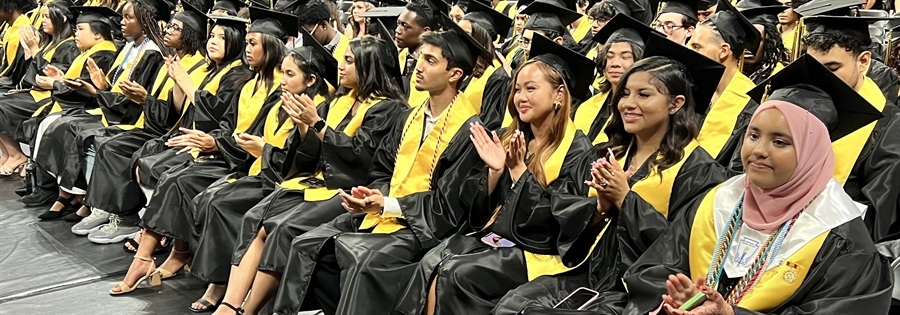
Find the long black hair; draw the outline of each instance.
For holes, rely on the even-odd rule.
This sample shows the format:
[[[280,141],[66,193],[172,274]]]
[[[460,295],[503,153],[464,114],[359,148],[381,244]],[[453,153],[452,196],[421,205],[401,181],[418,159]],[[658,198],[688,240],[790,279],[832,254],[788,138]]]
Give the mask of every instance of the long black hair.
[[[475,69],[473,70],[472,77],[479,78],[483,75],[487,68],[489,68],[492,64],[494,59],[498,58],[496,54],[497,53],[490,34],[487,30],[476,23],[470,21],[470,23],[472,29],[471,36],[487,50],[492,57],[492,60],[485,60],[482,58],[478,59]]]
[[[74,36],[73,26],[75,22],[68,9],[63,7],[64,6],[57,2],[51,2],[45,6],[48,9],[49,21],[53,27],[54,34],[43,34],[41,41],[41,46],[49,45],[52,46],[56,46],[62,41]],[[36,12],[36,14],[41,14],[40,12]]]
[[[685,99],[684,105],[674,114],[670,116],[670,122],[659,147],[659,157],[648,160],[651,167],[655,166],[658,173],[671,167],[684,158],[685,147],[698,136],[700,127],[699,120],[694,108],[695,104],[692,91],[693,86],[692,79],[687,73],[687,67],[677,61],[664,57],[655,56],[640,60],[625,72],[614,94],[612,103],[613,111],[609,124],[604,131],[608,137],[609,141],[599,147],[600,154],[604,156],[607,149],[612,149],[617,159],[625,155],[635,136],[625,130],[621,114],[617,107],[623,97],[626,84],[632,74],[640,72],[646,72],[652,76],[651,81],[660,93],[668,95],[670,103],[675,96],[682,95]]]
[[[595,57],[596,68],[598,73],[602,74],[607,65],[607,55],[613,43],[608,44],[610,45],[605,45],[601,50]],[[639,61],[643,56],[644,51],[643,47],[633,43],[622,41],[625,43],[629,44],[632,50],[632,56],[635,61]],[[599,87],[601,92],[609,92],[612,88],[612,84],[608,80],[604,80]]]
[[[760,83],[769,77],[773,72],[777,64],[782,63],[789,63],[789,58],[788,53],[781,38],[781,35],[776,25],[770,21],[756,21],[753,23],[763,25],[765,33],[765,40],[763,44],[763,57],[758,61],[759,65],[758,69],[748,76],[754,83]]]
[[[113,41],[121,37],[122,35],[120,28],[111,27],[111,26],[105,23],[99,22],[93,21],[95,22],[89,22],[90,29],[93,34],[97,34],[101,36],[105,40]]]
[[[354,63],[357,74],[358,83],[357,94],[358,99],[362,100],[374,97],[381,97],[405,102],[406,98],[394,78],[390,75],[392,67],[398,67],[396,49],[385,40],[367,35],[350,40],[349,47],[354,56]],[[344,96],[351,90],[343,86],[337,90],[336,96]]]
[[[238,82],[247,82],[257,75],[261,75],[265,80],[265,86],[267,89],[274,85],[274,75],[276,70],[279,67],[287,52],[287,48],[281,40],[272,35],[263,33],[259,33],[263,50],[263,56],[261,62],[261,67],[254,68],[254,69]]]
[[[220,64],[216,64],[215,62],[210,62],[207,67],[207,72],[212,72],[217,69],[221,69],[235,61],[243,58],[245,48],[244,44],[246,33],[246,28],[242,27],[237,27],[224,23],[220,24],[215,24],[213,28],[216,26],[222,27],[225,39],[225,49],[223,58]],[[210,37],[213,35],[210,31]]]
[[[291,58],[301,71],[305,81],[309,81],[312,76],[316,77],[315,83],[308,87],[304,93],[311,98],[317,95],[327,97],[329,93],[329,90],[326,82],[324,78],[325,74],[325,69],[319,69],[315,62],[311,62],[301,55],[300,50],[294,49],[296,50],[291,50],[286,58]],[[299,48],[303,50],[308,48]]]
[[[169,49],[165,48],[162,30],[159,22],[152,15],[151,10],[136,0],[128,0],[132,6],[135,17],[139,24],[141,29],[147,38],[149,38],[159,49],[162,54],[167,57],[172,55],[174,53]]]
[[[176,19],[182,22],[182,29],[180,34],[179,41],[183,50],[190,54],[199,52],[202,55],[206,55],[204,38],[205,40],[204,30],[196,30],[190,27],[188,23],[185,23],[184,16],[179,14],[172,19]]]

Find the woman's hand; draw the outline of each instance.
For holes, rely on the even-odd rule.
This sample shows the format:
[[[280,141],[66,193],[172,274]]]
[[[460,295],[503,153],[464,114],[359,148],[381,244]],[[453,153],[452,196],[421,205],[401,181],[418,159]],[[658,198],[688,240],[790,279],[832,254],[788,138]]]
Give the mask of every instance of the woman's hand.
[[[490,136],[481,124],[477,123],[472,123],[470,126],[470,138],[478,153],[481,158],[491,171],[498,172],[502,172],[505,165],[506,153],[499,138],[496,133],[492,131]]]
[[[312,100],[307,95],[303,94],[294,94],[288,93],[288,98],[290,98],[293,105],[297,106],[299,116],[299,120],[304,124],[308,126],[312,126],[321,119],[318,114],[316,110],[316,106]]]
[[[600,190],[604,188],[599,183],[604,182],[603,178],[598,177],[597,172],[592,171],[599,166],[600,159],[592,163],[592,170],[591,174],[593,179],[589,181],[585,181],[585,183],[592,188],[597,192],[597,199],[598,203],[597,208],[597,212],[595,213],[595,217],[600,218],[608,218],[609,211],[614,210],[614,206],[613,202],[608,199]]]
[[[131,81],[125,80],[119,83],[119,86],[126,97],[132,101],[137,104],[142,104],[146,101],[147,93],[146,89],[140,85]]]
[[[681,273],[670,275],[666,281],[667,294],[662,295],[664,305],[668,305],[675,309],[680,307],[700,291],[701,286],[705,286],[705,277],[701,277],[696,283],[692,282],[687,276]]]
[[[527,143],[525,143],[524,133],[517,130],[510,141],[509,148],[506,153],[506,158],[505,162],[507,167],[511,170],[517,169],[525,167],[524,158],[525,158]]]
[[[190,76],[180,63],[177,58],[174,54],[173,56],[166,57],[165,62],[167,69],[167,74],[177,85],[181,87],[183,91],[191,90],[188,88],[193,85],[193,83]]]
[[[237,144],[246,151],[253,156],[257,158],[261,156],[265,145],[265,140],[261,137],[244,133],[239,134],[233,136]]]
[[[727,303],[722,295],[717,291],[710,288],[705,285],[706,277],[701,277],[696,284],[692,284],[693,288],[697,293],[691,295],[676,307],[670,295],[664,295],[663,309],[670,315],[734,315],[734,310],[732,306]],[[689,311],[678,310],[678,307],[696,294],[701,292],[707,296],[707,300],[700,305]],[[669,283],[674,276],[670,276],[670,279],[667,283],[667,290],[671,293],[673,288],[670,288]],[[677,274],[681,277],[688,278],[682,274]],[[689,278],[687,283],[690,283]],[[680,282],[683,280],[677,280]]]
[[[298,129],[305,130],[308,128],[308,125],[304,124],[301,118],[301,104],[295,98],[291,97],[291,93],[284,91],[281,97],[282,99],[282,107],[288,115]]]
[[[80,79],[74,80],[63,80],[63,84],[73,89],[84,93],[93,96],[97,96],[97,90],[94,86],[89,83],[85,81]]]
[[[204,153],[218,151],[217,146],[214,138],[202,131],[183,128],[178,129],[185,134],[174,137],[167,142],[168,147],[182,147],[184,148],[177,153],[179,154],[191,151],[198,151]]]
[[[36,30],[30,27],[21,27],[19,30],[20,39],[20,43],[25,53],[26,59],[30,58],[37,54],[40,50],[39,43],[40,45],[40,37]]]
[[[87,62],[86,61],[87,68],[90,74],[90,77],[94,87],[98,90],[108,90],[110,84],[107,82],[106,75],[95,62],[92,58],[89,58]],[[95,92],[91,95],[96,95],[96,90]]]
[[[51,78],[46,76],[37,75],[35,79],[36,85],[42,89],[45,90],[49,90],[53,88],[53,83],[56,81]]]
[[[613,202],[616,207],[621,208],[628,193],[631,190],[629,185],[628,180],[633,174],[635,170],[633,166],[629,167],[628,171],[624,171],[615,158],[611,151],[608,156],[599,160],[595,165],[592,171],[592,175],[599,179],[599,185],[598,194],[605,196],[609,200]]]
[[[58,68],[52,65],[47,65],[43,70],[44,75],[53,79],[54,80],[63,80],[64,78],[64,73]]]

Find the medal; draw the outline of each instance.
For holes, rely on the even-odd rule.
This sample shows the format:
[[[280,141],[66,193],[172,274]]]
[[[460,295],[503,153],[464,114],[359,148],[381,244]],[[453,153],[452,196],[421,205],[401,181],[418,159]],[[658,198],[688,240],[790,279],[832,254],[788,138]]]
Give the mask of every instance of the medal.
[[[797,279],[797,275],[795,271],[793,269],[789,269],[784,273],[782,278],[785,282],[789,284],[793,284]]]

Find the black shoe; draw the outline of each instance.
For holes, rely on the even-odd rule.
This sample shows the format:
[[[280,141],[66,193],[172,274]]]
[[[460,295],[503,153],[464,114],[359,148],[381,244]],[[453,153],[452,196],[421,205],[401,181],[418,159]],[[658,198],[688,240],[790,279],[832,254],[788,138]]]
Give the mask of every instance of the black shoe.
[[[74,212],[72,212],[62,217],[63,220],[67,222],[72,222],[74,223],[81,222],[84,217],[81,216],[77,214],[77,210]]]
[[[68,198],[58,197],[56,201],[62,203],[65,207],[59,211],[53,211],[49,209],[39,216],[38,218],[43,221],[51,221],[60,219],[68,215],[76,212],[81,207],[81,203],[72,204],[75,200],[76,196],[72,195],[72,196]]]
[[[31,207],[36,207],[50,205],[56,200],[58,193],[38,188],[33,191],[30,195],[24,196],[21,200],[26,206]]]
[[[33,191],[27,188],[29,187],[26,186],[15,190],[15,192],[18,196],[23,197],[24,197],[31,194]]]

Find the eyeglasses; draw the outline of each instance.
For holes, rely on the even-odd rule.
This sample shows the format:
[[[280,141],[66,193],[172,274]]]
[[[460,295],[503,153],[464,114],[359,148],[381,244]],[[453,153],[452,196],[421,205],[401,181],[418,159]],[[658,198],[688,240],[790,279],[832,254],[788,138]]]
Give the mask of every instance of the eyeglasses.
[[[592,23],[597,23],[604,24],[608,22],[609,20],[610,19],[601,18],[597,18],[589,17],[589,21]]]
[[[523,37],[520,37],[519,39],[519,43],[522,48],[526,49],[530,48],[531,43],[531,39]]]
[[[180,32],[184,29],[180,27],[179,27],[174,23],[169,23],[166,27],[167,30],[171,30],[175,32]]]
[[[667,34],[671,34],[675,30],[683,28],[683,25],[676,25],[669,23],[661,23],[657,22],[653,24],[654,29],[663,31],[663,32]]]

